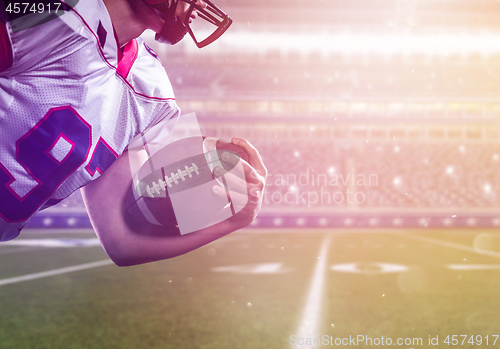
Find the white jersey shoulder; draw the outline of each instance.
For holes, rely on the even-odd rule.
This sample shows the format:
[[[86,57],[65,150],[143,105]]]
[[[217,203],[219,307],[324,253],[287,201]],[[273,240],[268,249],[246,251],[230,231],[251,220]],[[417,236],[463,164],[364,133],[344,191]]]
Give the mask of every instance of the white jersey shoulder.
[[[80,0],[74,8],[61,16],[46,23],[27,29],[16,31],[15,22],[7,25],[13,53],[13,66],[0,73],[0,127],[2,134],[0,143],[0,241],[16,238],[22,228],[37,211],[54,204],[99,176],[124,150],[132,138],[161,121],[176,118],[179,114],[170,82],[156,55],[139,39],[129,42],[122,50],[118,48],[110,18],[101,0]]]

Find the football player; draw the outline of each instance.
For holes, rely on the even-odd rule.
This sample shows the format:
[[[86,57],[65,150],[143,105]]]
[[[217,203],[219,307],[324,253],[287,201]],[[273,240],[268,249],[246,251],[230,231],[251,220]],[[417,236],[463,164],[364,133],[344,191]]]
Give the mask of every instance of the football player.
[[[186,235],[177,235],[169,228],[148,224],[131,224],[123,203],[132,183],[130,163],[138,155],[126,146],[135,136],[143,134],[151,127],[177,118],[180,112],[167,76],[156,55],[139,37],[147,29],[155,30],[157,41],[174,45],[188,32],[198,47],[206,46],[222,35],[231,23],[230,18],[209,1],[177,0],[68,0],[55,2],[25,6],[5,1],[0,7],[0,241],[10,240],[18,236],[21,230],[36,212],[56,204],[81,187],[87,210],[95,230],[106,252],[117,265],[126,266],[169,258],[188,252],[249,224],[260,210],[267,171],[257,150],[247,140],[233,138],[233,143],[243,148],[249,156],[249,161],[243,163],[246,181],[236,179],[232,187],[246,192],[249,201],[241,211],[228,220]],[[203,40],[199,41],[189,24],[195,20],[206,20],[214,26],[214,31]],[[227,196],[226,192],[214,186],[214,195]]]

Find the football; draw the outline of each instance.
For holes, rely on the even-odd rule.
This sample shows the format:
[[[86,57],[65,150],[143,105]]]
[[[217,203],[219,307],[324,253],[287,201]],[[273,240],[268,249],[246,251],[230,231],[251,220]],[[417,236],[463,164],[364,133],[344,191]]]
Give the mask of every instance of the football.
[[[150,223],[167,227],[178,227],[182,235],[223,220],[236,213],[229,192],[225,177],[228,172],[245,180],[241,159],[248,161],[248,155],[242,148],[233,144],[229,141],[208,137],[189,137],[178,140],[167,145],[152,155],[140,168],[133,181],[133,185],[127,200],[127,209],[130,214],[146,218]],[[226,190],[227,198],[222,198],[213,193],[212,188],[215,184]],[[216,167],[222,168],[221,173],[213,174]],[[228,161],[224,161],[226,152],[230,156]]]

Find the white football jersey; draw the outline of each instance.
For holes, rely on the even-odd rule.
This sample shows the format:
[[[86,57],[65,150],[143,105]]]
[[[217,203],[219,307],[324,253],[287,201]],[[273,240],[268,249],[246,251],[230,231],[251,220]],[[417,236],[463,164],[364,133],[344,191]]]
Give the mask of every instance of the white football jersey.
[[[122,50],[118,48],[109,14],[101,0],[84,0],[62,15],[43,24],[25,29],[20,24],[23,18],[5,24],[3,43],[10,41],[12,51],[11,66],[0,72],[0,241],[10,240],[19,235],[21,229],[36,212],[57,203],[79,188],[99,177],[125,149],[132,138],[159,122],[177,117],[180,112],[176,104],[170,82],[155,53],[145,45],[142,39],[132,40]]]

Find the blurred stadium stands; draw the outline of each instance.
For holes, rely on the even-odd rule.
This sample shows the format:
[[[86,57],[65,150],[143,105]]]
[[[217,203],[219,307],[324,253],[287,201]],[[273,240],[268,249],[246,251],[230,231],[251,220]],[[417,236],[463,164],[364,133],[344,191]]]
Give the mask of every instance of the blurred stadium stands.
[[[196,112],[205,135],[229,138],[236,135],[248,138],[258,147],[270,172],[263,211],[254,226],[413,227],[500,227],[500,136],[500,1],[426,0],[355,1],[333,0],[310,3],[299,1],[227,0],[218,2],[235,20],[235,25],[215,44],[200,51],[188,40],[169,48],[156,45],[147,33],[148,44],[157,51],[170,77],[179,104],[185,113]],[[40,213],[30,226],[90,226],[78,192],[55,207]]]

